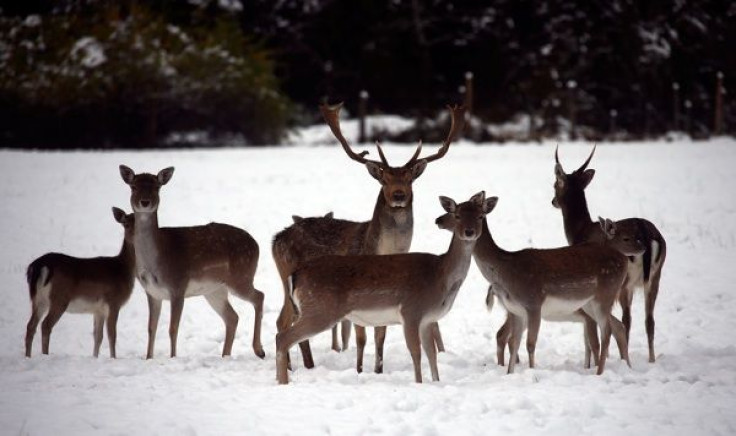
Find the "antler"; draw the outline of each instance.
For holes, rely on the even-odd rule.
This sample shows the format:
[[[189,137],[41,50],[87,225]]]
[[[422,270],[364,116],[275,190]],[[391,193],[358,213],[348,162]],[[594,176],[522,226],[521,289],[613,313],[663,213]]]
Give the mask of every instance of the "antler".
[[[557,164],[561,166],[559,159],[558,153],[559,145],[560,144],[556,144],[555,154],[555,158],[556,164]]]
[[[447,152],[451,143],[456,135],[463,130],[465,122],[465,107],[456,105],[452,106],[446,106],[450,110],[451,122],[450,131],[438,152],[429,156],[422,158],[428,162],[428,163],[442,158]],[[419,158],[419,154],[421,153],[422,143],[420,142],[415,153],[405,166],[413,165]]]
[[[575,171],[579,173],[585,171],[591,160],[596,149],[597,144],[594,144],[594,146],[588,158],[587,159],[580,168]]]
[[[331,130],[334,136],[338,139],[347,155],[352,159],[363,164],[370,162],[378,165],[382,165],[382,162],[366,159],[363,157],[368,154],[368,151],[363,151],[359,153],[355,153],[351,148],[341,131],[339,121],[339,113],[342,106],[342,102],[336,105],[331,107],[326,104],[320,105],[320,110],[324,118]],[[379,153],[384,161],[385,162],[382,151],[379,145]]]

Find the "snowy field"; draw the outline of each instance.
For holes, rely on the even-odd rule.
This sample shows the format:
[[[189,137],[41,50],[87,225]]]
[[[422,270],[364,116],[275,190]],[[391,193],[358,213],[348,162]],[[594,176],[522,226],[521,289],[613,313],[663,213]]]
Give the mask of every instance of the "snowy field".
[[[271,237],[291,222],[291,215],[321,215],[332,209],[338,218],[369,220],[380,185],[336,146],[191,151],[36,153],[0,151],[0,229],[0,277],[4,299],[0,307],[0,435],[156,434],[492,434],[608,435],[659,434],[736,434],[736,290],[736,141],[723,139],[702,143],[601,144],[591,165],[598,172],[587,192],[592,214],[615,219],[641,215],[656,224],[668,241],[668,253],[655,315],[657,364],[648,364],[642,295],[635,296],[630,349],[633,369],[612,358],[600,378],[584,368],[581,326],[543,323],[537,350],[537,369],[528,369],[525,351],[516,374],[508,376],[495,362],[495,334],[505,316],[498,304],[490,315],[484,306],[487,284],[473,265],[452,311],[440,323],[448,352],[439,355],[440,383],[431,383],[426,357],[422,356],[425,384],[414,384],[411,360],[399,327],[389,328],[384,374],[356,374],[354,346],[341,355],[329,350],[329,333],[313,341],[316,369],[304,370],[300,356],[290,386],[277,386],[275,379],[275,323],[282,301],[282,290],[270,252]],[[251,349],[253,310],[249,304],[233,298],[240,321],[231,359],[220,358],[225,326],[201,297],[186,300],[179,336],[179,358],[168,357],[168,305],[163,306],[155,360],[144,361],[147,314],[145,295],[138,284],[118,323],[118,360],[109,359],[106,339],[99,359],[92,358],[92,316],[66,314],[52,333],[50,356],[40,355],[40,331],[35,338],[33,359],[23,358],[23,337],[30,310],[24,273],[28,263],[48,250],[84,257],[117,254],[123,231],[112,218],[111,205],[130,210],[128,189],[117,172],[121,162],[140,172],[176,166],[173,180],[163,188],[159,219],[163,226],[183,226],[218,221],[246,228],[258,241],[262,251],[255,285],[266,293],[262,340],[268,357],[258,360]],[[451,235],[436,228],[433,220],[443,212],[436,197],[444,194],[462,202],[481,189],[501,199],[489,222],[497,242],[507,249],[565,245],[561,213],[552,207],[554,144],[481,146],[460,142],[442,160],[432,163],[415,185],[414,251],[444,252]],[[568,171],[582,164],[591,144],[560,143],[561,160]],[[412,147],[387,146],[388,160],[400,165],[414,152]],[[366,368],[372,368],[373,344],[369,338]]]

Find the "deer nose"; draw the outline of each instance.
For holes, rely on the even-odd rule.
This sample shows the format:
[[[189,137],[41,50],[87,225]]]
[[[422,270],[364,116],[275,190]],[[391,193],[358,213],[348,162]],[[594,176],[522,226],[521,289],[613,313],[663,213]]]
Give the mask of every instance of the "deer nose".
[[[151,201],[149,200],[141,200],[140,203],[142,207],[149,207],[151,203]]]
[[[475,234],[475,230],[471,229],[465,229],[464,233],[466,237],[473,237]]]
[[[403,191],[394,191],[392,194],[392,196],[393,200],[398,201],[404,201],[406,198],[406,193]]]

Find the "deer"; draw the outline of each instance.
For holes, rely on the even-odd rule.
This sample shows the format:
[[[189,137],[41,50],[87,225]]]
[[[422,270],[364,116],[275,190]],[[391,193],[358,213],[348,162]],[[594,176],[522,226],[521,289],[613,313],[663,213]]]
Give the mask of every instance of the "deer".
[[[402,166],[391,166],[387,160],[380,144],[376,143],[380,161],[365,158],[369,151],[356,153],[342,134],[339,121],[341,105],[333,106],[323,105],[319,108],[327,124],[349,158],[365,166],[371,176],[382,185],[376,200],[372,217],[369,221],[359,222],[335,219],[331,216],[302,219],[275,235],[272,245],[272,253],[284,288],[284,304],[277,320],[278,332],[284,331],[295,319],[289,296],[288,278],[300,264],[317,257],[328,255],[376,255],[403,253],[409,252],[413,231],[413,182],[424,173],[428,164],[444,157],[454,139],[463,128],[465,120],[464,107],[449,107],[451,124],[449,133],[438,151],[428,156],[420,157],[422,146],[421,141],[412,157]],[[386,331],[384,326],[375,326],[375,342],[376,352],[374,370],[378,374],[383,372],[383,347]],[[357,324],[356,329],[357,359],[356,368],[359,373],[363,371],[363,357],[366,340],[365,328]],[[338,351],[347,349],[350,333],[350,323],[346,320],[342,325],[342,348],[337,343],[337,329],[333,329],[333,349]],[[300,346],[305,367],[312,368],[314,363],[309,343],[305,341]],[[435,342],[439,351],[445,351],[438,325],[434,325]]]
[[[103,330],[106,323],[110,357],[116,359],[116,337],[119,312],[131,296],[134,284],[135,253],[133,244],[134,222],[133,214],[126,215],[120,208],[112,207],[113,217],[124,227],[124,236],[122,246],[118,254],[111,257],[80,258],[58,253],[47,253],[31,262],[26,273],[32,309],[25,336],[25,357],[31,358],[33,339],[39,323],[42,317],[42,354],[49,354],[50,336],[54,327],[64,313],[85,313],[92,314],[94,319],[94,340],[93,357],[98,357],[103,338]]]
[[[518,352],[522,335],[527,328],[527,350],[530,368],[535,368],[535,351],[541,320],[560,321],[581,321],[586,323],[586,367],[590,367],[590,347],[596,356],[597,374],[603,374],[611,334],[615,336],[622,358],[630,365],[627,342],[621,322],[611,315],[611,309],[623,285],[626,275],[626,256],[640,254],[644,249],[643,244],[628,233],[618,232],[612,220],[601,220],[601,226],[607,238],[605,244],[583,244],[575,246],[546,249],[525,249],[513,252],[504,250],[496,244],[489,229],[487,220],[483,220],[481,233],[473,253],[476,264],[491,285],[486,303],[490,311],[494,295],[506,309],[508,318],[497,334],[497,356],[500,366],[504,362],[503,352],[507,342],[511,352],[507,373],[512,374],[518,361]],[[454,229],[456,217],[451,214],[446,214],[435,220],[440,229]],[[594,320],[603,335],[603,343],[598,350],[596,329],[587,322],[588,318]]]
[[[458,204],[449,197],[440,196],[441,207],[457,216],[450,245],[446,252],[440,255],[425,253],[404,253],[384,255],[328,255],[305,262],[288,277],[290,302],[298,315],[295,322],[276,335],[277,380],[281,384],[288,384],[287,358],[290,347],[323,331],[345,318],[359,326],[381,326],[402,324],[405,338],[413,362],[415,382],[422,383],[420,343],[428,359],[433,381],[438,381],[437,352],[433,339],[434,325],[449,312],[468,271],[474,246],[480,234],[482,219],[495,207],[496,197],[485,199],[485,192],[479,192],[468,201]]]
[[[654,336],[655,322],[653,313],[659,290],[662,271],[666,256],[666,241],[656,226],[646,219],[638,218],[628,218],[614,222],[617,228],[621,231],[635,235],[645,245],[645,252],[636,256],[630,256],[628,260],[628,276],[618,300],[622,308],[622,319],[628,341],[631,327],[631,306],[635,289],[642,289],[645,299],[645,324],[648,342],[649,363],[654,363],[656,359],[654,348]],[[561,210],[566,238],[570,245],[587,242],[596,243],[604,242],[606,238],[602,229],[591,220],[586,198],[585,190],[595,176],[595,170],[588,167],[596,149],[595,144],[590,154],[580,167],[571,173],[566,173],[559,161],[558,147],[555,151],[555,176],[553,206]]]
[[[260,340],[264,294],[255,288],[253,282],[259,259],[259,246],[247,231],[230,225],[218,223],[187,227],[159,227],[157,212],[160,204],[160,188],[169,182],[175,172],[173,167],[164,168],[155,175],[147,173],[137,174],[127,166],[120,165],[120,174],[123,180],[131,189],[130,203],[134,211],[136,224],[134,234],[136,276],[145,290],[149,309],[147,359],[153,359],[157,328],[163,300],[171,300],[171,310],[169,330],[171,358],[176,357],[178,331],[185,298],[202,295],[225,323],[225,339],[222,352],[223,357],[230,356],[239,318],[228,299],[230,293],[252,304],[255,312],[252,345],[254,353],[261,359],[266,356]]]

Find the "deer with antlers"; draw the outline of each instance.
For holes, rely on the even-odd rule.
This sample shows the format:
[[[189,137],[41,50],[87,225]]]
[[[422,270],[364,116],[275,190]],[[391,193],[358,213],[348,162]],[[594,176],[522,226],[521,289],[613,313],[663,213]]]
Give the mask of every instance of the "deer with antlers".
[[[339,122],[340,105],[333,107],[322,105],[320,109],[326,122],[349,158],[365,166],[369,174],[381,184],[371,221],[357,222],[335,219],[331,217],[309,218],[300,220],[276,235],[271,250],[284,287],[284,304],[277,321],[278,332],[282,332],[294,321],[295,317],[289,295],[288,278],[300,264],[315,258],[328,255],[369,255],[404,253],[409,251],[413,230],[413,199],[412,184],[424,172],[428,163],[441,159],[447,152],[451,143],[464,126],[464,107],[449,107],[451,123],[450,130],[438,152],[425,157],[420,157],[422,146],[421,142],[412,157],[402,166],[394,167],[389,164],[379,143],[377,148],[380,161],[366,159],[367,151],[356,153],[342,134]],[[376,349],[375,372],[381,374],[383,366],[383,347],[386,331],[384,326],[377,325],[375,329],[375,343]],[[361,373],[363,366],[363,354],[366,341],[365,328],[356,324],[357,370]],[[304,364],[308,369],[314,366],[309,343],[305,341],[300,343]],[[349,322],[343,322],[342,349],[346,349],[349,336]],[[440,351],[444,350],[438,326],[434,325],[434,334],[437,347]],[[335,330],[333,330],[333,349],[340,350],[337,343]]]
[[[412,358],[416,383],[422,383],[420,344],[428,358],[433,381],[439,380],[433,332],[437,321],[448,313],[467,274],[474,246],[480,234],[482,219],[495,206],[496,198],[486,198],[482,191],[458,206],[451,198],[440,197],[442,208],[456,216],[452,240],[446,253],[439,255],[424,253],[407,253],[384,255],[323,256],[304,263],[287,278],[289,302],[298,316],[295,322],[276,335],[277,357],[277,378],[280,384],[288,383],[287,354],[291,346],[329,328],[341,319],[347,319],[360,326],[383,326],[402,323],[406,342]]]
[[[483,275],[491,284],[486,302],[490,310],[493,303],[491,293],[500,300],[508,315],[507,321],[497,334],[499,364],[503,364],[503,350],[508,342],[511,353],[507,373],[513,373],[518,359],[518,352],[522,334],[527,329],[527,348],[530,368],[535,367],[535,347],[542,319],[553,321],[584,321],[589,318],[595,321],[601,331],[603,342],[599,351],[593,346],[593,353],[597,355],[598,374],[603,373],[611,334],[615,336],[621,356],[628,363],[628,349],[623,326],[610,312],[626,277],[626,256],[641,254],[644,250],[643,244],[630,233],[617,231],[614,222],[601,219],[600,226],[606,238],[603,244],[586,244],[550,249],[526,249],[514,252],[504,250],[495,243],[488,226],[487,220],[483,220],[481,233],[475,246],[473,256]],[[448,213],[437,219],[436,224],[442,229],[453,230],[457,219],[455,215]],[[586,324],[586,336],[597,335],[594,328]],[[589,352],[586,348],[586,366],[589,367]]]
[[[169,182],[174,172],[174,167],[163,169],[155,175],[146,173],[137,174],[127,166],[120,165],[121,178],[131,189],[130,201],[135,213],[135,227],[134,240],[136,256],[136,275],[146,291],[149,310],[147,359],[153,358],[155,341],[162,300],[171,300],[171,313],[169,331],[172,358],[176,356],[178,331],[185,298],[202,295],[224,321],[226,329],[222,355],[230,356],[239,317],[228,301],[228,294],[232,293],[253,305],[255,312],[253,338],[253,351],[260,358],[266,357],[260,339],[264,294],[255,288],[253,282],[258,263],[259,249],[257,242],[245,231],[233,226],[217,223],[188,227],[159,227],[158,221],[159,195],[160,188]]]
[[[25,356],[31,357],[33,339],[40,319],[46,314],[42,326],[42,354],[48,354],[52,329],[64,313],[90,313],[94,315],[94,347],[93,356],[98,357],[103,337],[103,329],[106,323],[111,358],[116,358],[116,344],[117,322],[120,309],[130,298],[134,283],[135,254],[133,243],[134,216],[114,207],[113,216],[124,228],[123,244],[118,255],[112,257],[78,258],[58,253],[48,253],[33,261],[27,269],[27,278],[32,306],[32,314],[27,326],[25,341]]]
[[[648,342],[649,362],[655,362],[654,339],[654,329],[655,323],[653,313],[659,289],[662,270],[666,256],[666,242],[657,228],[649,221],[639,218],[629,218],[617,221],[615,225],[620,231],[633,234],[644,243],[645,250],[641,255],[631,256],[628,263],[628,273],[624,288],[619,297],[619,301],[622,308],[622,319],[628,341],[631,324],[631,307],[634,291],[643,288],[645,298],[646,328]],[[594,146],[588,158],[578,169],[569,174],[565,172],[560,163],[557,148],[555,152],[555,177],[553,206],[561,210],[567,242],[572,245],[587,242],[601,243],[606,240],[605,234],[598,225],[591,220],[584,191],[592,180],[596,170],[587,168],[597,147]]]

